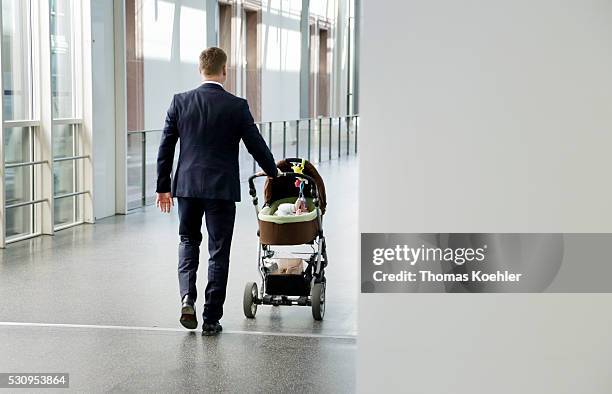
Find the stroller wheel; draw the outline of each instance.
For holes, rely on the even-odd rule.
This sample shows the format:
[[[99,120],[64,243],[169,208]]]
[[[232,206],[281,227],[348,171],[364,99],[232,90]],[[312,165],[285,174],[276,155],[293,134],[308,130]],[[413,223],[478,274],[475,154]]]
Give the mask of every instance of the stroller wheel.
[[[323,282],[321,283],[315,283],[311,290],[311,294],[312,314],[314,319],[318,321],[324,320],[323,319],[325,311],[325,283]]]
[[[257,305],[255,302],[258,296],[258,291],[257,284],[253,282],[248,282],[245,287],[244,291],[243,300],[243,309],[244,315],[248,318],[254,318],[257,310]]]

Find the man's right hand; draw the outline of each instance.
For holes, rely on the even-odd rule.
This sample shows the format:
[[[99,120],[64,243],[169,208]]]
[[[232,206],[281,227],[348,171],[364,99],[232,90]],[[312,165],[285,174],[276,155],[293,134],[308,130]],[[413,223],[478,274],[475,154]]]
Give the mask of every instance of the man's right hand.
[[[163,213],[169,213],[171,209],[172,206],[174,205],[172,196],[170,192],[166,192],[168,193],[156,193],[156,205],[160,210]]]
[[[280,175],[284,173],[278,168],[277,169],[277,173],[275,177],[268,176],[267,178],[269,179],[273,179],[277,177],[282,176]]]

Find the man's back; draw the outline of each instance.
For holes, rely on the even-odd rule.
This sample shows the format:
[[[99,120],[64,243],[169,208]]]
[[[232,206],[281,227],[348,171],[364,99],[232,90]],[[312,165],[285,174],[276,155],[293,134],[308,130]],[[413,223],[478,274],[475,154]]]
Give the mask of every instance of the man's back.
[[[254,123],[246,101],[227,92],[219,84],[205,83],[196,89],[175,95],[168,111],[158,157],[158,191],[170,191],[170,176],[176,141],[180,140],[180,151],[178,164],[172,184],[172,194],[176,197],[191,197],[240,201],[240,185],[238,159],[241,138],[249,151],[268,174],[275,174],[276,170],[274,160]]]

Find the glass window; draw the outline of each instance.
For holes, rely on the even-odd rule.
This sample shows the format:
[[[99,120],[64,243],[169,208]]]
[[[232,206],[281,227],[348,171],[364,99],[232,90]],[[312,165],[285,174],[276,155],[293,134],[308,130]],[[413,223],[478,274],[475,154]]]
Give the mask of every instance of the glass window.
[[[154,203],[154,198],[156,189],[157,169],[157,155],[159,146],[161,141],[162,133],[160,132],[153,133],[147,133],[146,140],[146,145],[145,182],[145,196],[147,204]],[[178,150],[178,143],[175,152],[175,158],[178,158],[179,148]],[[176,163],[173,163],[173,170],[176,170]]]
[[[77,13],[78,1],[72,0],[51,0],[51,20],[50,24],[51,42],[51,62],[52,114],[54,119],[69,118],[77,118],[81,115],[78,103],[80,89],[78,61],[80,59],[77,42]],[[72,124],[54,126],[53,135],[53,155],[54,159],[70,157],[78,155],[78,135],[81,125]],[[79,163],[74,160],[67,160],[54,162],[54,196],[60,196],[78,191],[77,180]],[[75,196],[54,199],[54,223],[56,227],[75,223],[78,219],[78,203],[79,197]]]
[[[77,141],[79,125],[58,125],[54,127],[53,138],[53,148],[54,158],[63,158],[77,156]],[[66,160],[54,162],[54,197],[76,192],[77,190],[77,164],[76,160]],[[73,196],[56,199],[54,199],[54,221],[56,226],[73,223],[77,221],[77,197]]]
[[[53,140],[53,154],[54,158],[58,158],[71,157],[76,155],[76,148],[75,133],[76,125],[58,125],[54,127]]]
[[[55,196],[59,196],[75,192],[75,185],[76,165],[75,161],[68,161],[56,162],[54,165],[54,184]],[[76,197],[74,196],[54,199],[54,221],[56,226],[66,224],[74,223],[76,220]]]
[[[5,128],[4,133],[5,161],[8,166],[5,170],[5,193],[6,205],[10,207],[6,209],[6,234],[7,238],[16,237],[29,234],[33,231],[33,209],[32,205],[19,207],[10,208],[11,205],[31,201],[33,198],[33,166],[27,166],[11,167],[11,164],[22,163],[32,161],[33,150],[32,145],[32,137],[33,129],[28,127],[17,127],[15,128]]]
[[[51,73],[53,116],[55,118],[73,118],[77,117],[76,95],[79,88],[77,74],[75,50],[75,31],[73,17],[75,4],[73,0],[51,0]]]
[[[20,120],[31,119],[33,110],[32,79],[33,72],[32,63],[32,35],[30,19],[30,10],[31,4],[29,0],[2,0],[2,75],[4,87],[3,102],[4,120]]]
[[[6,209],[6,236],[8,241],[15,238],[31,234],[33,231],[33,206],[31,205]]]
[[[2,0],[2,60],[3,102],[2,109],[5,120],[30,120],[34,118],[33,53],[32,42],[33,26],[31,22],[32,4],[30,0]],[[34,231],[34,205],[11,207],[15,205],[31,201],[34,197],[33,189],[34,181],[34,170],[32,166],[13,166],[17,164],[33,161],[33,135],[36,128],[28,127],[6,127],[4,133],[5,165],[5,198],[6,208],[5,226],[7,239],[28,235]]]
[[[4,135],[5,163],[8,164],[21,163],[33,161],[33,148],[32,140],[33,128],[27,127],[15,127],[13,128],[4,128]]]
[[[142,206],[142,198],[145,192],[142,187],[143,183],[142,170],[142,161],[143,157],[142,146],[142,134],[128,134],[127,170],[127,188],[128,210]]]
[[[5,186],[6,204],[10,205],[30,201],[32,200],[32,171],[31,166],[26,166],[22,167],[5,168]]]

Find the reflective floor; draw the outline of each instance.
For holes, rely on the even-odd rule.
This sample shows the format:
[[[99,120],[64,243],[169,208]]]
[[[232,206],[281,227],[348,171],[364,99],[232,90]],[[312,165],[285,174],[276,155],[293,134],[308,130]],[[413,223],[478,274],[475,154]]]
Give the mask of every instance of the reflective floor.
[[[178,222],[176,212],[166,216],[149,207],[129,214],[100,220],[94,225],[86,225],[58,232],[54,237],[42,237],[10,245],[0,255],[0,372],[71,372],[71,389],[84,390],[89,382],[101,391],[308,392],[353,392],[355,375],[356,304],[358,287],[357,161],[354,157],[322,164],[320,171],[326,183],[329,208],[324,221],[329,257],[326,315],[323,322],[314,322],[309,307],[260,307],[254,320],[245,319],[242,312],[242,295],[245,282],[258,280],[256,265],[257,242],[255,213],[243,184],[243,202],[239,204],[231,260],[230,277],[223,324],[225,333],[218,338],[205,338],[182,329],[178,322],[179,301],[176,268]],[[202,295],[205,284],[206,271],[202,269],[197,283]],[[200,313],[203,300],[199,298],[197,308]]]
[[[225,334],[215,338],[201,337],[197,332],[161,332],[75,328],[0,327],[0,367],[2,371],[55,372],[70,372],[70,389],[83,392],[99,391],[128,392],[157,392],[180,393],[186,392],[277,393],[343,393],[354,392],[354,367],[355,340],[339,339],[233,334]]]

